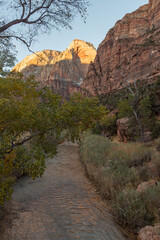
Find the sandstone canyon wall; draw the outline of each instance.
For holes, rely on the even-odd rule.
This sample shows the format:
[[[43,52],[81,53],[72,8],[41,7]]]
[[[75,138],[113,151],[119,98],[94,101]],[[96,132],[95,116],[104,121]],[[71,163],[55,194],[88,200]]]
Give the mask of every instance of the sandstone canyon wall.
[[[93,62],[96,55],[96,50],[93,45],[87,42],[76,39],[77,40],[73,40],[69,47],[65,51],[61,52],[59,51],[45,50],[41,52],[37,52],[34,54],[30,55],[25,58],[13,68],[13,71],[22,72],[25,78],[30,75],[34,75],[36,80],[41,82],[42,86],[50,86],[54,93],[59,93],[64,96],[68,96],[68,95],[73,93],[79,91],[79,87],[83,80],[88,70],[88,66],[92,60]]]
[[[144,5],[134,12],[130,14],[126,14],[122,20],[118,21],[115,25],[107,34],[104,40],[98,47],[97,54],[95,60],[91,63],[89,67],[88,72],[81,87],[86,89],[92,94],[100,93],[100,94],[109,92],[118,89],[120,86],[122,81],[124,81],[122,75],[125,75],[129,81],[133,81],[134,79],[141,80],[146,79],[151,82],[157,79],[157,76],[160,76],[160,0],[150,0],[148,4]]]
[[[125,15],[123,19],[118,21],[112,29],[110,29],[105,38],[99,46],[97,52],[93,45],[87,42],[75,39],[66,50],[62,52],[49,50],[45,50],[26,57],[23,61],[16,65],[13,70],[22,72],[26,78],[31,74],[35,75],[36,80],[40,81],[44,85],[50,86],[53,91],[59,93],[64,96],[67,96],[75,92],[79,91],[84,94],[103,94],[121,88],[121,82],[124,81],[124,75],[129,81],[138,80],[148,80],[148,82],[154,82],[160,75],[160,0],[149,0],[149,3],[141,7],[132,13]]]

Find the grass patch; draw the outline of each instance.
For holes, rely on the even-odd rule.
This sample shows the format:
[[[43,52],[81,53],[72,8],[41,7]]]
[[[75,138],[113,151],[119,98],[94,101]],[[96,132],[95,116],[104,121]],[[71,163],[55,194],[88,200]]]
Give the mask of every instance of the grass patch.
[[[160,162],[159,153],[148,147],[140,143],[129,143],[125,144],[112,142],[108,139],[99,135],[87,134],[81,142],[80,151],[81,158],[86,168],[89,177],[96,185],[99,191],[104,198],[110,201],[114,210],[113,212],[120,224],[136,232],[142,227],[149,224],[152,224],[158,220],[158,213],[160,206],[158,205],[160,197],[160,187],[154,186],[140,193],[136,192],[137,187],[141,182],[150,180],[155,177],[150,168],[148,163],[152,162],[156,168],[160,167]],[[157,207],[150,207],[153,205]]]
[[[141,197],[133,190],[125,190],[120,193],[117,196],[113,204],[114,210],[119,222],[124,226],[130,227],[129,228],[137,231],[141,228],[151,223],[153,219],[152,213],[149,213],[147,210],[146,204],[145,203]]]

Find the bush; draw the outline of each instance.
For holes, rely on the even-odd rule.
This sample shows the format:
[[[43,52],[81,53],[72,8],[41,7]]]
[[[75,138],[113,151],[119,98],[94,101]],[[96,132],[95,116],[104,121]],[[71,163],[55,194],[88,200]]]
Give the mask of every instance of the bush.
[[[105,115],[101,121],[96,123],[94,128],[92,129],[92,133],[95,134],[99,134],[99,135],[103,133],[107,133],[107,136],[111,136],[115,135],[117,131],[117,127],[116,122],[117,119],[115,115],[107,114],[109,115]]]
[[[152,158],[152,163],[153,163],[156,175],[156,176],[160,178],[160,153],[159,152],[155,152]]]
[[[148,212],[153,215],[155,220],[159,221],[160,220],[160,216],[158,212],[158,211],[160,208],[160,185],[156,185],[152,186],[146,190],[142,197],[144,202],[145,202]]]
[[[123,191],[117,195],[115,202],[113,204],[114,210],[119,222],[124,226],[126,226],[137,231],[141,228],[148,224],[150,224],[152,221],[152,217],[150,213],[148,213],[146,206],[143,200],[134,190],[125,190]]]
[[[112,152],[110,153],[109,158],[117,161],[122,162],[128,166],[130,168],[134,166],[134,167],[141,166],[144,162],[148,162],[151,158],[152,154],[152,150],[149,148],[145,148],[147,147],[142,144],[138,143],[130,143],[126,144],[118,144],[114,147]]]
[[[101,125],[104,130],[106,130],[112,135],[116,134],[117,130],[116,120],[117,120],[116,116],[114,115],[109,114],[105,116],[101,121]]]
[[[156,153],[150,148],[140,143],[134,143],[122,144],[111,142],[108,139],[101,136],[88,134],[90,135],[85,136],[82,142],[80,149],[81,157],[85,165],[89,177],[96,184],[101,195],[112,203],[114,215],[115,215],[121,225],[125,226],[137,232],[141,228],[148,224],[150,225],[158,219],[158,210],[160,207],[160,186],[155,186],[142,193],[137,193],[136,190],[137,186],[143,181],[147,181],[153,177],[153,172],[149,167],[148,163],[152,158],[152,162],[157,170],[160,174],[160,156],[158,152]]]
[[[97,165],[95,166],[102,165],[102,167],[105,163],[106,158],[110,151],[111,145],[111,141],[108,139],[104,137],[96,135],[87,135],[84,139],[81,146],[81,150],[80,151],[82,160],[86,163],[91,163]]]
[[[84,137],[80,150],[81,157],[85,164],[89,176],[101,189],[102,195],[108,199],[114,199],[116,194],[124,188],[124,187],[129,185],[136,188],[139,183],[143,180],[148,180],[150,177],[149,167],[143,165],[151,159],[152,154],[152,150],[139,143],[119,144],[110,142],[108,139],[101,136],[91,134]],[[144,173],[141,175],[142,171]]]
[[[156,141],[156,150],[160,152],[160,139],[159,137]]]
[[[132,188],[137,185],[137,182],[139,182],[139,177],[137,173],[135,168],[128,168],[127,166],[120,162],[116,161],[115,162],[111,161],[109,166],[110,167],[106,168],[106,172],[105,185],[101,188],[103,189],[102,193],[107,199],[111,200],[115,199],[117,194],[122,191],[122,189],[126,187],[130,187]]]
[[[155,121],[155,123],[152,129],[152,138],[155,139],[159,137],[160,137],[160,123]],[[159,148],[160,150],[160,145]]]

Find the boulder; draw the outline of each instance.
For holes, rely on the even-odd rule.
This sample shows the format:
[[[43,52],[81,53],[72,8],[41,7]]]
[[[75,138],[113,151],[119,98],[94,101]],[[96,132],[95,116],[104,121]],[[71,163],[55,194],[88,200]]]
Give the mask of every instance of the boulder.
[[[151,180],[149,181],[143,182],[139,184],[136,190],[138,194],[139,193],[144,192],[146,190],[150,187],[158,184],[159,183],[155,180]]]
[[[119,141],[127,143],[127,132],[129,124],[129,118],[125,117],[127,118],[118,119],[116,123],[117,125],[117,134]]]
[[[139,231],[138,238],[138,240],[160,240],[160,226],[153,227],[151,226],[147,226],[143,228]]]

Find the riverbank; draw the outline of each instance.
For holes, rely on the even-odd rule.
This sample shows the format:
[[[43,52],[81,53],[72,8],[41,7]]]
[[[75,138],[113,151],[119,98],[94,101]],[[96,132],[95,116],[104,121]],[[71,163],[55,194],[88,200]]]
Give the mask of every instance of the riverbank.
[[[132,233],[134,233],[136,237],[140,229],[148,225],[153,225],[159,224],[160,220],[159,210],[160,206],[160,187],[159,183],[160,179],[160,153],[154,149],[139,143],[132,143],[128,144],[118,143],[114,143],[106,138],[97,135],[87,134],[83,139],[80,148],[81,159],[85,166],[88,175],[91,180],[96,186],[101,196],[107,200],[117,221],[117,223],[128,229]]]

